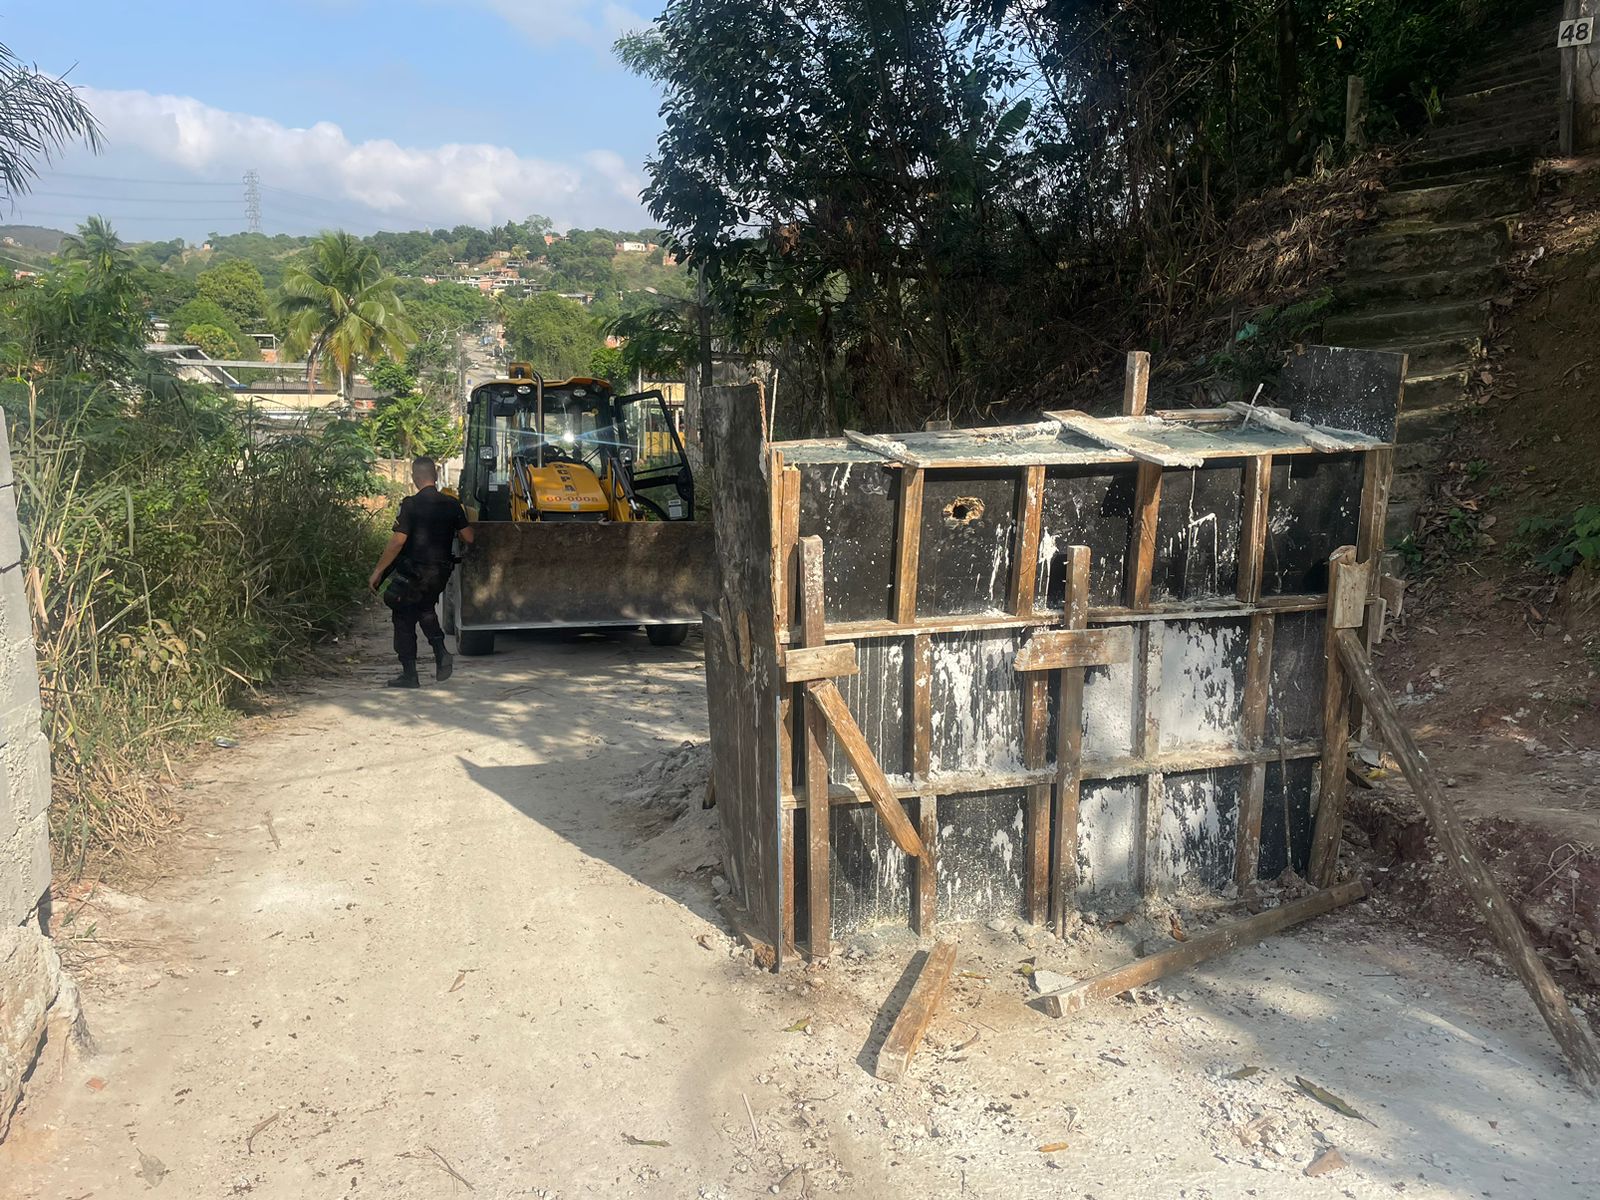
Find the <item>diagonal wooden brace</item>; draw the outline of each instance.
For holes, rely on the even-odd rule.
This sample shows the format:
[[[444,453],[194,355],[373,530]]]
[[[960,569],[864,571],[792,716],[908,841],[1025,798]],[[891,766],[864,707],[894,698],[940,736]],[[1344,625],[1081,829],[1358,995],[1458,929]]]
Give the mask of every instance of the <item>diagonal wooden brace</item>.
[[[830,678],[805,682],[806,697],[824,717],[890,835],[901,850],[908,855],[920,859],[924,854],[924,845],[902,804],[894,794],[882,769],[872,752],[836,684]]]

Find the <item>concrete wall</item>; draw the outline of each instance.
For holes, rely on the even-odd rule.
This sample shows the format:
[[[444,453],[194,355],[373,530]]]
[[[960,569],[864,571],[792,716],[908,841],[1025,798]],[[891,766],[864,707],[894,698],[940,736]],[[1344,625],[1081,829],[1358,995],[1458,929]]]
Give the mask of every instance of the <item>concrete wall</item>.
[[[1561,80],[1562,96],[1571,98],[1570,110],[1562,112],[1563,126],[1570,118],[1570,131],[1563,129],[1563,152],[1568,151],[1567,140],[1570,135],[1570,152],[1579,155],[1600,152],[1600,35],[1588,46],[1560,50],[1562,71]],[[1600,22],[1600,0],[1564,0],[1563,19],[1586,17]]]
[[[76,988],[62,972],[59,956],[48,935],[50,868],[48,817],[51,781],[49,745],[41,729],[39,682],[21,554],[10,453],[0,419],[0,1139],[5,1136],[25,1082],[47,1041],[58,1038],[71,1042],[84,1036]]]

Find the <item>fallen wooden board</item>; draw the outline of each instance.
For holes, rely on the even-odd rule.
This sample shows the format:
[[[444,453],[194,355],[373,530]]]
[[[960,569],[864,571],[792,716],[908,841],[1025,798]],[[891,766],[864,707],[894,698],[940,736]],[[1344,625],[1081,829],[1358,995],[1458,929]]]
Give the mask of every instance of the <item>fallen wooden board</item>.
[[[889,1082],[898,1082],[903,1076],[933,1017],[953,969],[956,951],[955,943],[942,942],[927,952],[912,989],[878,1054],[875,1072],[877,1078]]]
[[[1600,1053],[1586,1025],[1574,1016],[1566,998],[1541,961],[1515,910],[1478,856],[1464,828],[1427,761],[1416,746],[1385,686],[1381,683],[1355,631],[1341,628],[1336,635],[1336,646],[1352,685],[1360,696],[1415,793],[1447,863],[1521,979],[1567,1059],[1579,1084],[1592,1096],[1600,1091]]]
[[[1071,432],[1079,434],[1101,445],[1130,455],[1136,459],[1165,467],[1182,468],[1199,468],[1205,460],[1201,455],[1172,448],[1139,435],[1136,420],[1108,421],[1077,410],[1045,412],[1045,417]]]
[[[1354,881],[1327,888],[1259,914],[1218,927],[1158,953],[1081,981],[1069,988],[1031,998],[1028,1002],[1053,1018],[1075,1013],[1094,1001],[1110,998],[1135,987],[1145,986],[1176,971],[1183,970],[1288,927],[1364,897],[1368,893],[1364,881]]]

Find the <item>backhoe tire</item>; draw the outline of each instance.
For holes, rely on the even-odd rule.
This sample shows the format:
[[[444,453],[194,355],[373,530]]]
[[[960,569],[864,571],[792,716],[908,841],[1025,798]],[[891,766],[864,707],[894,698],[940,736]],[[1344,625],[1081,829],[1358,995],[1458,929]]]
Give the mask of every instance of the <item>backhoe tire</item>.
[[[677,646],[683,644],[689,633],[690,625],[686,623],[677,624],[653,624],[645,627],[650,644],[657,646]]]
[[[463,630],[457,635],[458,653],[466,657],[490,655],[494,652],[495,634],[493,630]]]

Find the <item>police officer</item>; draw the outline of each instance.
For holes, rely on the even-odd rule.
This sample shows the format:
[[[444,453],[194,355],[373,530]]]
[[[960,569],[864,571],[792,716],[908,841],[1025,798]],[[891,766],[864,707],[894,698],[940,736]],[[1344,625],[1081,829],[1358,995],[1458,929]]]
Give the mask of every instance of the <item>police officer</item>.
[[[470,546],[475,535],[460,501],[437,491],[437,464],[431,457],[417,457],[412,464],[412,476],[417,492],[403,499],[389,540],[368,582],[374,591],[387,576],[390,585],[382,594],[392,613],[395,649],[402,671],[385,686],[404,688],[418,688],[416,631],[419,624],[434,653],[437,682],[450,678],[454,663],[434,609],[453,567],[452,540],[457,535]]]

